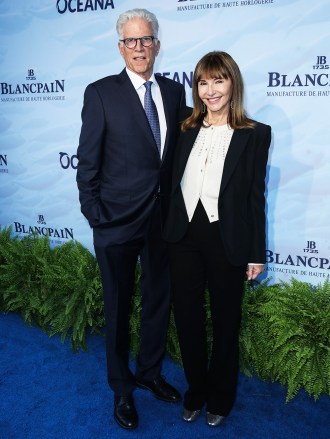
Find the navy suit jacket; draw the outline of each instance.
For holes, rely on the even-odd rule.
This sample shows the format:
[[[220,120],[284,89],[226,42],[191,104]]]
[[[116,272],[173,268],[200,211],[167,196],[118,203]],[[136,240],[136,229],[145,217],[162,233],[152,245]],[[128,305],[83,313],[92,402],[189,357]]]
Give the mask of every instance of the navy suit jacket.
[[[91,227],[106,229],[112,242],[119,244],[135,238],[145,223],[152,209],[155,195],[160,189],[161,208],[164,218],[166,214],[170,189],[173,152],[179,131],[179,113],[181,108],[185,106],[185,91],[182,85],[169,79],[157,75],[156,79],[161,91],[167,125],[167,132],[162,159],[160,159],[152,132],[139,97],[125,69],[119,74],[106,77],[88,85],[85,91],[82,113],[82,125],[77,154],[78,158],[77,181],[82,212],[88,220]]]
[[[264,198],[266,168],[271,137],[271,126],[256,122],[255,129],[235,129],[229,147],[225,160],[218,201],[219,222],[220,232],[228,260],[234,265],[244,265],[248,263],[265,263],[265,196]],[[176,150],[174,161],[171,201],[167,220],[165,224],[163,236],[168,242],[177,242],[183,237],[187,230],[189,222],[180,185],[189,155],[200,129],[200,125],[185,132],[181,133]]]

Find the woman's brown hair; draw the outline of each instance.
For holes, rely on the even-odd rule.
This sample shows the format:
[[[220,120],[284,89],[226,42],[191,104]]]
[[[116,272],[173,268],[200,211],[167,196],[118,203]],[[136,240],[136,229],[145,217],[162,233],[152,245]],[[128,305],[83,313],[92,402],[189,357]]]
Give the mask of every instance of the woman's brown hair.
[[[232,94],[230,104],[230,108],[228,116],[228,123],[230,127],[234,129],[241,128],[252,128],[256,125],[252,120],[248,118],[245,111],[243,102],[244,90],[243,79],[238,65],[228,53],[220,51],[214,51],[208,53],[201,58],[197,64],[194,73],[192,87],[192,94],[194,107],[191,116],[184,121],[181,126],[182,132],[203,123],[205,115],[205,106],[199,97],[198,92],[198,84],[201,79],[211,78],[230,79],[232,83]]]

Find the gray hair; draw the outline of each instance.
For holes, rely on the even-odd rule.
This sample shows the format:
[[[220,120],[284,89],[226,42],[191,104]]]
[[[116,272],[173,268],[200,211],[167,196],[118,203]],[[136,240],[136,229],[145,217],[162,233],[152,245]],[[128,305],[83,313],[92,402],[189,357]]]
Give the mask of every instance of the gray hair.
[[[159,26],[158,21],[155,15],[149,11],[145,9],[140,9],[136,8],[136,9],[129,10],[121,14],[120,15],[117,21],[116,28],[119,38],[123,40],[123,28],[126,23],[130,20],[136,18],[140,18],[146,21],[151,24],[153,31],[153,36],[158,38],[158,34]]]

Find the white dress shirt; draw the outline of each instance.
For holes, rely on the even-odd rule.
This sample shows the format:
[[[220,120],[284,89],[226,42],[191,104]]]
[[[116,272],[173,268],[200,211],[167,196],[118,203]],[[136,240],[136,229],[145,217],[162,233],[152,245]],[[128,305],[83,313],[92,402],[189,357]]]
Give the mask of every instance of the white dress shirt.
[[[157,109],[160,127],[161,141],[161,156],[162,156],[164,148],[165,141],[167,129],[166,119],[165,116],[163,103],[160,89],[153,73],[148,81],[152,81],[151,93]],[[137,74],[126,68],[126,71],[134,87],[137,92],[141,102],[141,103],[144,108],[144,98],[146,90],[144,83],[146,82],[142,77]]]

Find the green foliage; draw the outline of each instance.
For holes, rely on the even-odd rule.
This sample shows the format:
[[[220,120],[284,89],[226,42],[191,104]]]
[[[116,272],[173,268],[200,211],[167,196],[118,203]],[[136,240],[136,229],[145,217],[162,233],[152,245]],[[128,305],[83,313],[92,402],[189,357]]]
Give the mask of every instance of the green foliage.
[[[171,310],[170,314],[168,330],[167,335],[167,343],[166,348],[167,352],[173,360],[174,361],[179,364],[182,365],[181,355],[180,350],[175,323],[173,311]]]
[[[51,292],[44,301],[42,309],[46,314],[45,323],[49,325],[51,335],[58,333],[62,334],[62,341],[66,338],[67,334],[70,334],[72,346],[75,351],[81,346],[85,351],[87,348],[85,337],[87,327],[92,331],[100,332],[99,328],[104,325],[102,288],[99,270],[96,260],[92,254],[79,243],[71,241],[61,246],[54,247],[52,265],[47,266],[44,271],[44,276],[48,291]]]
[[[139,264],[137,264],[135,278],[135,292],[132,299],[132,305],[130,319],[130,333],[131,355],[134,359],[139,351],[140,341],[140,318],[142,306],[141,301],[141,269]],[[167,337],[167,343],[166,348],[167,352],[174,361],[181,364],[181,356],[179,347],[174,319],[173,312],[171,311],[169,319],[169,323]]]
[[[261,378],[279,382],[287,387],[287,401],[293,398],[302,387],[316,400],[321,393],[330,394],[330,284],[327,280],[324,285],[315,286],[292,279],[290,284],[284,282],[268,287],[266,282],[259,284],[255,289],[249,289],[248,284],[244,295],[243,312],[240,341],[241,367],[247,374],[255,373]]]
[[[33,235],[24,238],[20,241],[16,236],[13,240],[7,238],[11,230],[3,230],[1,234],[0,260],[2,261],[1,266],[0,279],[2,303],[6,304],[4,310],[21,312],[25,321],[30,324],[33,321],[39,325],[42,325],[43,316],[40,312],[40,309],[48,292],[44,280],[44,270],[51,262],[51,252],[47,238],[39,238]],[[5,244],[2,242],[6,240]]]
[[[8,248],[8,247],[11,243],[11,229],[5,229],[1,231],[1,225],[0,227],[0,267],[4,267],[7,263],[5,258],[3,254],[4,250]],[[0,311],[2,311],[5,309],[6,303],[5,305],[4,294],[5,288],[2,282],[0,280]]]
[[[104,324],[102,291],[98,267],[96,260],[90,252],[77,242],[69,242],[61,246],[51,249],[48,237],[39,237],[35,235],[30,235],[20,240],[16,237],[10,239],[11,229],[0,230],[0,298],[1,310],[6,312],[11,311],[21,313],[26,323],[30,324],[34,323],[51,335],[57,333],[61,334],[63,342],[69,333],[72,346],[76,352],[79,348],[86,349],[86,330],[97,331]]]
[[[140,344],[140,318],[142,306],[141,304],[140,281],[141,283],[141,271],[140,266],[141,265],[137,264],[135,276],[135,291],[132,299],[130,319],[130,337],[131,355],[134,359],[138,353]]]
[[[321,285],[315,286],[292,279],[291,283],[282,283],[270,286],[265,282],[253,287],[246,281],[243,302],[240,342],[240,351],[241,369],[248,375],[255,374],[262,379],[276,381],[287,387],[287,401],[293,398],[301,388],[316,399],[323,393],[330,395],[330,285],[328,281]],[[20,239],[11,236],[11,228],[0,230],[0,311],[21,313],[27,324],[36,324],[50,335],[60,334],[63,342],[69,336],[73,350],[87,349],[86,334],[93,331],[101,334],[104,324],[102,289],[99,270],[95,257],[79,243],[72,241],[52,249],[48,238],[31,235]],[[134,358],[139,350],[141,304],[140,285],[141,271],[138,263],[135,278],[135,293],[132,299],[130,322],[131,344],[131,353]],[[181,364],[181,359],[173,313],[170,313],[167,341],[167,351],[173,360]],[[210,311],[209,294],[205,293],[206,326],[209,346],[211,350],[212,338],[212,325]]]

